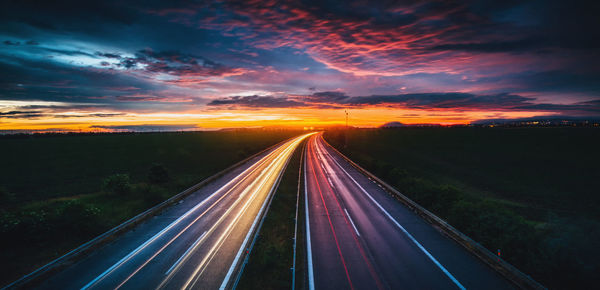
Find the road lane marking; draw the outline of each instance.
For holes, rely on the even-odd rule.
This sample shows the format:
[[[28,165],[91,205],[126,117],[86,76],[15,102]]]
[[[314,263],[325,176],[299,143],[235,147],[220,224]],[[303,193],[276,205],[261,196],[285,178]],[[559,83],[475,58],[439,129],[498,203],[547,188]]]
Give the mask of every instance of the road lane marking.
[[[352,235],[354,241],[359,250],[360,254],[368,268],[371,275],[375,281],[379,289],[384,289],[383,285],[372,264],[367,257],[362,245],[361,244],[358,239],[359,234],[356,236]],[[334,172],[321,148],[318,146],[316,141],[314,146],[318,152],[318,154],[323,158],[318,158],[323,166],[329,168],[328,172]],[[330,185],[328,188],[332,195],[340,211],[343,209],[337,197],[335,192]],[[349,230],[353,227],[347,217],[343,217],[344,220]],[[320,171],[321,175],[324,177],[325,175],[323,171]]]
[[[127,282],[143,268],[170,245],[180,236],[190,228],[194,224],[199,220],[217,204],[217,202],[226,197],[223,195],[214,203],[201,214],[198,216],[190,223],[176,235],[173,237],[140,266],[115,288],[118,289],[124,285]],[[230,212],[231,208],[238,204],[243,198],[246,194],[247,191],[243,191],[240,195],[221,218],[207,231],[210,233],[212,233],[216,227],[220,224],[224,217]],[[274,165],[272,163],[265,163],[268,164],[267,169]],[[252,170],[248,175],[252,175],[256,170]],[[272,162],[276,162],[279,157],[278,155]],[[170,280],[170,276],[168,276],[166,280]],[[261,176],[265,173],[261,173],[260,177]],[[238,186],[241,182],[235,185]],[[253,185],[256,182],[252,182]]]
[[[198,245],[205,235],[206,235],[207,231],[203,231],[205,232],[191,245],[177,261],[169,268],[167,272],[165,272],[165,275],[168,275],[188,254],[188,253]]]
[[[242,177],[246,177],[247,177],[249,173],[255,171],[259,166],[261,164],[272,157],[274,152],[278,151],[282,147],[279,147],[249,167],[230,181],[228,182],[202,201],[159,232],[132,251],[131,252],[87,284],[82,287],[82,289],[87,289],[94,285],[116,269],[128,261],[134,256],[146,248],[150,244],[156,240],[169,230],[178,224],[202,206],[227,187]],[[230,189],[223,196],[227,195],[232,191]],[[244,178],[236,184],[236,185],[246,179]],[[220,198],[215,203],[221,200]]]
[[[308,202],[309,204],[308,198],[308,194],[307,190],[308,186],[307,181],[307,167],[308,143],[306,153],[304,156],[304,177],[305,199],[305,214],[306,226],[307,254],[308,274],[308,278],[309,290],[314,290],[314,277],[312,257],[312,253],[310,233],[309,209]]]
[[[313,169],[313,174],[315,182],[320,195],[321,200],[323,204],[329,223],[335,242],[342,264],[343,265],[348,282],[351,289],[354,289],[354,287],[348,271],[347,266],[340,247],[336,232],[335,231],[331,219],[328,209],[321,190],[319,185],[314,163],[316,159],[318,159],[314,149],[312,149],[313,154],[314,158],[310,164]]]
[[[357,235],[360,236],[360,234],[357,229],[354,223],[347,210],[346,209],[345,207],[344,210],[350,221]]]
[[[399,229],[409,237],[412,242],[416,244],[419,249],[448,277],[449,277],[456,286],[460,289],[466,289],[456,278],[427,251],[407,230],[401,225],[374,199],[354,178],[333,158],[332,159],[345,174],[357,185],[362,192],[366,194],[369,198]]]
[[[229,236],[233,228],[242,215],[248,208],[252,202],[256,199],[257,193],[264,185],[267,181],[270,172],[275,165],[282,156],[283,152],[278,155],[273,162],[269,164],[265,170],[263,170],[253,183],[244,190],[244,197],[250,190],[254,184],[258,184],[258,189],[253,192],[248,200],[244,204],[241,209],[219,237],[216,242],[211,248],[208,253],[195,269],[193,273],[182,288],[182,289],[193,288],[193,287],[205,269],[204,265],[210,262],[223,243],[225,238]],[[219,224],[233,208],[232,205],[227,211],[219,220]],[[214,225],[209,232],[214,231]],[[164,286],[163,282],[160,287]],[[262,179],[262,182],[258,182]]]

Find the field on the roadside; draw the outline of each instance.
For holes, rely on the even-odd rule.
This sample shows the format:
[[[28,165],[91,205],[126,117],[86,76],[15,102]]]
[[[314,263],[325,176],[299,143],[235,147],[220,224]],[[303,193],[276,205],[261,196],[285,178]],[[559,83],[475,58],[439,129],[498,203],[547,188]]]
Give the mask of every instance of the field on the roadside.
[[[280,141],[299,134],[299,132],[282,130],[237,130],[214,132],[158,133],[38,135],[0,136],[0,223],[0,246],[4,249],[0,255],[0,286],[5,284],[63,254],[71,249],[133,216],[229,166]]]
[[[495,253],[499,249],[505,259],[550,288],[576,288],[592,284],[600,270],[600,249],[597,244],[600,239],[600,155],[600,129],[594,128],[414,128],[350,130],[345,138],[343,130],[326,132],[325,139],[359,164],[385,180],[409,197],[441,217]]]

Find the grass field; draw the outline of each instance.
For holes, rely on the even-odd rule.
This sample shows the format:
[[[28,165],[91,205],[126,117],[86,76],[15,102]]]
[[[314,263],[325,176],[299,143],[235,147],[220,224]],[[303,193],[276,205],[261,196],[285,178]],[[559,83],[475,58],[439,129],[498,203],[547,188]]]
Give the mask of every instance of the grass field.
[[[0,246],[4,249],[0,255],[0,286],[5,284],[31,271],[95,236],[213,174],[273,144],[299,134],[299,132],[278,130],[239,130],[235,131],[170,133],[71,135],[38,135],[0,136],[0,149],[3,153],[0,168]]]
[[[349,130],[346,147],[344,131],[329,131],[325,136],[328,141],[356,162],[385,180],[418,203],[432,211],[495,253],[500,248],[505,259],[550,288],[579,288],[591,285],[600,271],[600,250],[597,243],[600,238],[600,151],[597,147],[600,142],[600,130],[592,128],[414,128],[363,130]]]

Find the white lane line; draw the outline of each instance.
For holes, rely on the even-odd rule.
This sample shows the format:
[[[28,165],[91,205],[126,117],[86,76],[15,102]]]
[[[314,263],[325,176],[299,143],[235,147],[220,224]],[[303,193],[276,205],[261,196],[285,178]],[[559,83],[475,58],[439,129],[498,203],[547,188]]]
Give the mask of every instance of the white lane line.
[[[303,138],[302,138],[295,143],[290,144],[286,151],[282,152],[281,157],[286,156],[280,160],[276,160],[277,164],[283,162],[280,167],[274,165],[273,171],[279,169],[279,173],[266,196],[264,201],[249,230],[242,244],[239,249],[233,262],[228,271],[226,276],[223,281],[220,287],[221,290],[225,289],[242,254],[261,216],[267,205],[269,198],[273,193],[276,180],[282,176],[283,172],[283,167],[287,162],[296,148],[298,144]],[[263,189],[262,188],[268,180],[269,181],[268,177],[273,175],[269,174],[261,185],[259,189]]]
[[[204,214],[211,210],[217,203],[219,201],[227,196],[223,195],[214,203],[201,214],[199,215],[190,223],[182,230],[172,238],[157,251],[123,281],[115,288],[118,289],[126,283],[144,267],[149,263],[165,249],[170,245],[181,235],[186,231],[194,224],[204,216]],[[210,233],[212,233],[214,229],[219,225],[221,220],[223,217],[217,221],[218,222],[214,224],[212,228],[207,231]],[[235,206],[238,202],[242,199],[243,195],[241,195],[234,203]],[[257,170],[254,170],[249,173],[252,174]],[[226,211],[226,213],[230,211],[231,208]],[[171,280],[169,276],[166,280]],[[245,180],[246,178],[242,179]],[[226,214],[222,215],[225,216]]]
[[[354,223],[347,210],[346,209],[345,207],[344,210],[352,225],[357,235],[360,236],[360,234],[357,229]]]
[[[307,253],[308,275],[308,282],[309,290],[315,290],[314,283],[314,274],[313,269],[312,254],[310,232],[309,210],[308,199],[308,194],[307,190],[308,186],[307,181],[307,159],[308,154],[304,154],[304,177],[305,199],[305,215],[306,229]],[[313,140],[317,137],[312,137]],[[307,147],[311,145],[307,144]]]
[[[268,194],[264,202],[254,220],[249,231],[247,233],[242,244],[239,249],[222,283],[219,289],[225,289],[230,280],[234,270],[244,250],[259,219],[261,214],[266,206],[268,198]],[[263,183],[260,188],[262,188]]]
[[[177,261],[169,268],[167,272],[165,272],[165,275],[167,275],[180,263],[183,258],[187,256],[189,252],[197,246],[205,235],[206,235],[207,231],[203,231],[205,232],[191,245]]]
[[[357,185],[362,192],[366,194],[369,198],[402,232],[406,234],[429,259],[448,277],[460,289],[466,289],[457,279],[430,254],[411,234],[390,215],[370,194],[349,174],[333,157],[332,159],[344,173]]]
[[[133,256],[140,252],[166,232],[175,226],[199,208],[203,206],[207,202],[223,190],[249,172],[253,171],[257,168],[259,164],[263,162],[271,156],[279,147],[249,167],[237,176],[228,182],[208,197],[188,211],[166,227],[132,251],[127,255],[120,260],[87,284],[80,289],[87,289],[92,286],[126,262],[130,260]]]

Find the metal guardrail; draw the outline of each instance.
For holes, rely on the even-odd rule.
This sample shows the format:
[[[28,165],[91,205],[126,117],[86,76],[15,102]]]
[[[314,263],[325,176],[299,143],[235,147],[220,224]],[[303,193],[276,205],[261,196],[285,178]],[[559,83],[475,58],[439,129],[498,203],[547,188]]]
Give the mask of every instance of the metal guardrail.
[[[10,289],[34,285],[53,274],[63,269],[86,256],[88,254],[104,245],[153,216],[158,214],[168,207],[176,203],[210,183],[257,157],[294,138],[293,137],[277,143],[236,163],[233,165],[205,179],[199,183],[181,192],[111,229],[74,249],[62,256],[52,261],[15,281],[1,288],[4,289]]]
[[[396,196],[400,202],[401,202],[414,212],[423,218],[444,234],[455,241],[494,270],[510,281],[516,286],[522,289],[547,289],[531,277],[497,256],[481,245],[453,227],[449,224],[429,211],[407,197],[391,186],[351,160],[331,145],[321,136],[324,142],[355,168],[362,173],[383,187],[389,193]]]

